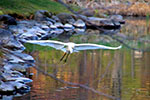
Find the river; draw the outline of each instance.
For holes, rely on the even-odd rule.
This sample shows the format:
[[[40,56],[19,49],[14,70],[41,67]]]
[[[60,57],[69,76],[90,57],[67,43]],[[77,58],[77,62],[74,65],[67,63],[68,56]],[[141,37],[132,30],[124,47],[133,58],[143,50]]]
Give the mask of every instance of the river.
[[[71,54],[66,62],[60,62],[60,58],[62,57],[63,53],[62,51],[56,50],[52,48],[48,48],[40,47],[32,45],[32,47],[26,49],[33,49],[25,51],[32,55],[35,59],[37,67],[43,70],[47,73],[55,75],[59,79],[70,82],[75,83],[82,84],[111,96],[119,98],[121,100],[150,100],[150,52],[144,52],[134,51],[123,46],[123,48],[119,50],[92,50],[82,51],[75,53]],[[42,73],[34,68],[30,68],[28,71],[34,74],[31,78],[34,81],[30,84],[31,88],[31,91],[23,96],[14,97],[14,100],[113,100],[107,96],[103,96],[81,87],[64,84]],[[121,28],[120,32],[127,36],[134,37],[134,40],[127,42],[131,46],[138,47],[142,47],[144,49],[150,48],[149,43],[145,42],[143,43],[135,41],[139,39],[150,40],[150,27],[148,22],[144,18],[139,19],[127,18],[126,20],[126,24]],[[85,42],[89,42],[96,43],[100,41],[104,41],[106,42],[101,44],[108,44],[114,46],[120,45],[121,44],[113,40],[108,36],[96,34],[97,33],[90,30],[78,35],[70,35],[57,37],[63,41],[72,41],[78,43]],[[135,42],[137,45],[135,46]]]

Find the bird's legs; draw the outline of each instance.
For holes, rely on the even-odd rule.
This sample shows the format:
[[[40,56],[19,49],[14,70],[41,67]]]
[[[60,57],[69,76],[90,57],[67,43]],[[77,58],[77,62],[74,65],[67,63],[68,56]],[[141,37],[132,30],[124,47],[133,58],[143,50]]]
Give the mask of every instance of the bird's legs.
[[[67,53],[66,59],[63,61],[66,62],[70,53]]]
[[[60,60],[61,61],[62,61],[64,57],[65,57],[67,53],[64,53],[64,54]]]

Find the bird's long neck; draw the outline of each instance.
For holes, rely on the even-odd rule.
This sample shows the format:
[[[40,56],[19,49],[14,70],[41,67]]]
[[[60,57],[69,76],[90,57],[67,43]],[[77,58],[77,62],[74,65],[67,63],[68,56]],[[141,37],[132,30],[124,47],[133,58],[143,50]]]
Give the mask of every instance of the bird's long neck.
[[[68,53],[73,53],[73,48],[70,46],[68,46]]]
[[[67,53],[73,53],[73,50],[75,46],[75,44],[71,42],[70,42],[66,44],[67,48]]]

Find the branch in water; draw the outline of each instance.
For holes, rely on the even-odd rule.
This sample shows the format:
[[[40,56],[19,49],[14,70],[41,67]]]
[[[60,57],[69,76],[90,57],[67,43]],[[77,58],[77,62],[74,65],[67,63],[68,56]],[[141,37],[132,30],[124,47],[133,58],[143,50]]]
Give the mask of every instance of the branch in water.
[[[50,74],[48,73],[43,70],[42,70],[39,68],[35,66],[33,67],[35,68],[39,71],[45,75],[46,75],[64,84],[72,85],[75,86],[86,89],[98,94],[106,97],[114,100],[120,100],[120,98],[117,98],[115,97],[104,93],[96,90],[95,89],[82,84],[74,83],[66,81],[63,80],[56,77],[54,76],[56,75]]]
[[[42,70],[36,66],[32,66],[35,68],[39,71],[45,75],[46,75],[64,84],[72,85],[75,86],[83,88],[91,91],[98,94],[106,97],[114,100],[120,100],[120,98],[117,98],[115,97],[104,93],[96,90],[95,89],[82,84],[74,83],[66,81],[63,80],[56,77],[55,75],[51,74],[48,73],[43,70]],[[17,57],[22,60],[24,60],[22,58],[17,55],[16,55],[12,52],[2,47],[2,49],[1,47],[2,52],[7,53],[9,53]],[[25,62],[28,64],[34,65],[30,62]]]

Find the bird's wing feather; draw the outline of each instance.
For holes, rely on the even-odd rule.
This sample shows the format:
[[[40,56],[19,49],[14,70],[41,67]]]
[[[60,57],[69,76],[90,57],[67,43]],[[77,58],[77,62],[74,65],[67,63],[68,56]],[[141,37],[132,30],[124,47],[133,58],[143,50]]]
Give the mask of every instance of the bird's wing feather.
[[[26,43],[37,44],[43,46],[48,46],[52,47],[56,49],[62,49],[64,47],[65,43],[57,41],[49,40],[29,40],[25,42],[28,42]]]
[[[119,49],[123,46],[114,47],[111,47],[107,46],[94,44],[89,43],[87,44],[76,44],[74,49],[78,51],[82,50],[86,50],[97,49],[109,49],[114,50]]]

